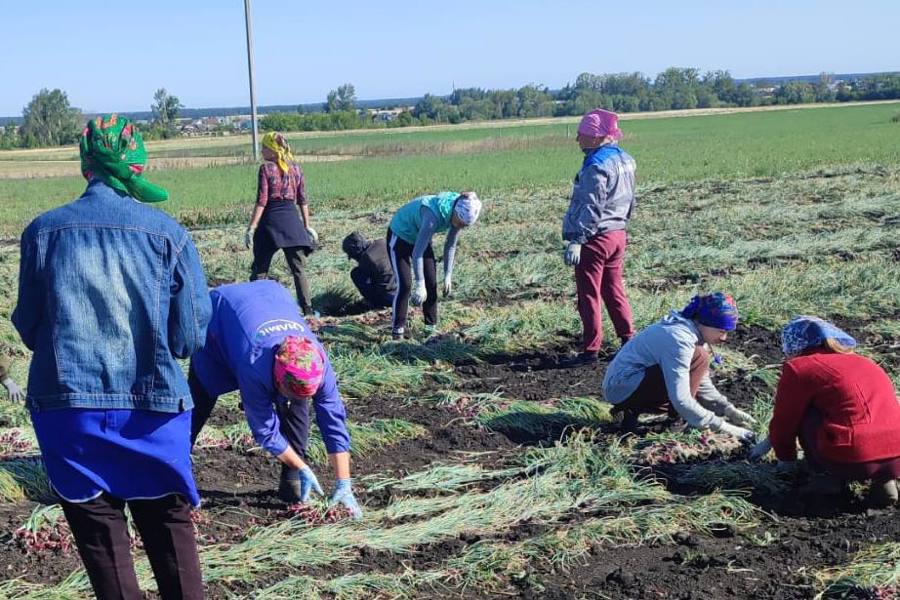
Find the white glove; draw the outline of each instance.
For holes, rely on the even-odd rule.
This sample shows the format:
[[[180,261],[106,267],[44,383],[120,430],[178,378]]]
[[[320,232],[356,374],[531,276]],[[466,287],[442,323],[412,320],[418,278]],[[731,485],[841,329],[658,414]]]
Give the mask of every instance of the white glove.
[[[755,442],[755,434],[751,431],[747,429],[733,425],[723,420],[721,424],[716,430],[721,433],[725,433],[737,438],[743,443],[751,444]]]
[[[319,238],[317,233],[316,230],[311,227],[306,227],[306,231],[312,240],[314,244],[318,244]]]
[[[15,382],[11,377],[8,377],[2,381],[2,385],[6,388],[9,394],[10,401],[15,402],[19,402],[24,400],[24,395],[22,390]]]
[[[452,295],[452,280],[450,276],[445,276],[443,282],[443,296],[447,297]]]
[[[416,286],[411,295],[411,303],[416,306],[422,305],[427,297],[427,293],[426,286],[424,280],[414,282]]]
[[[248,227],[244,235],[244,244],[246,249],[251,249],[253,245],[253,239],[256,228],[254,227]]]
[[[757,422],[749,413],[742,411],[731,405],[724,412],[724,417],[730,422],[737,425],[748,427],[756,424]]]
[[[571,242],[567,247],[564,254],[564,260],[566,265],[571,266],[575,266],[579,264],[582,244]]]
[[[748,459],[752,461],[760,460],[770,451],[772,447],[768,437],[766,437],[752,448],[748,454]]]

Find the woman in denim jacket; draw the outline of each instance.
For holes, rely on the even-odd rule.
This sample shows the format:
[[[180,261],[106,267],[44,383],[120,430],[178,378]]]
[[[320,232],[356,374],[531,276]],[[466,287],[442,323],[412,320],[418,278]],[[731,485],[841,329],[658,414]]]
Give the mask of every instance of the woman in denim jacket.
[[[170,217],[140,203],[166,200],[166,191],[142,179],[146,156],[141,135],[127,119],[111,114],[90,121],[81,136],[80,153],[88,188],[79,199],[37,217],[22,235],[18,302],[12,320],[26,346],[33,352],[26,398],[49,479],[61,502],[96,596],[100,598],[142,598],[132,561],[125,509],[127,503],[146,549],[162,598],[203,598],[203,585],[190,511],[200,502],[190,464],[191,394],[176,358],[187,358],[203,345],[211,311],[206,282],[197,251],[188,233]]]

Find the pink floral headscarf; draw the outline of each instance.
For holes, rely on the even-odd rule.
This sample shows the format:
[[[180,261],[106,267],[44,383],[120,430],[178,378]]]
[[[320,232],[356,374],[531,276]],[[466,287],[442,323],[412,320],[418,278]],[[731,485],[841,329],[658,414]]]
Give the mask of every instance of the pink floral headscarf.
[[[296,398],[308,398],[313,396],[319,388],[323,380],[325,371],[325,358],[321,351],[308,339],[294,336],[288,336],[284,340],[276,353],[273,368],[275,381],[280,389],[288,391]]]

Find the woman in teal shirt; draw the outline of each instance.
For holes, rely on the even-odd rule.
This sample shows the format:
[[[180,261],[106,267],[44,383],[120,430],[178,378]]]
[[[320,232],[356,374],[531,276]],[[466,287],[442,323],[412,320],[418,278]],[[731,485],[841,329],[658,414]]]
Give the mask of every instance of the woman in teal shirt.
[[[444,248],[444,271],[443,292],[446,297],[452,293],[452,275],[459,230],[475,223],[481,210],[481,202],[474,192],[442,192],[437,194],[418,197],[403,206],[394,214],[387,232],[387,243],[392,266],[398,287],[393,303],[392,335],[395,340],[404,337],[410,298],[414,305],[422,305],[426,327],[433,330],[437,322],[437,290],[435,257],[432,245],[433,234],[447,232]],[[413,273],[416,277],[413,287]]]

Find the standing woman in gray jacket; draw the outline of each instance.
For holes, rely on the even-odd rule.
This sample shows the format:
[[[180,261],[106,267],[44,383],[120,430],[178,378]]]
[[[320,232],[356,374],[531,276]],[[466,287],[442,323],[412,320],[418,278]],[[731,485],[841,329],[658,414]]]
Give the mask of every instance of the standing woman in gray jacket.
[[[625,228],[635,205],[634,186],[635,160],[616,144],[623,135],[617,126],[618,116],[610,111],[596,109],[584,115],[579,126],[577,140],[585,155],[582,167],[575,179],[570,205],[563,222],[563,237],[567,244],[564,258],[567,265],[575,267],[578,308],[583,327],[583,345],[581,354],[562,362],[566,367],[595,363],[603,341],[601,303],[605,304],[617,334],[623,344],[634,335],[631,309],[625,290],[623,278],[624,255],[627,242]]]

